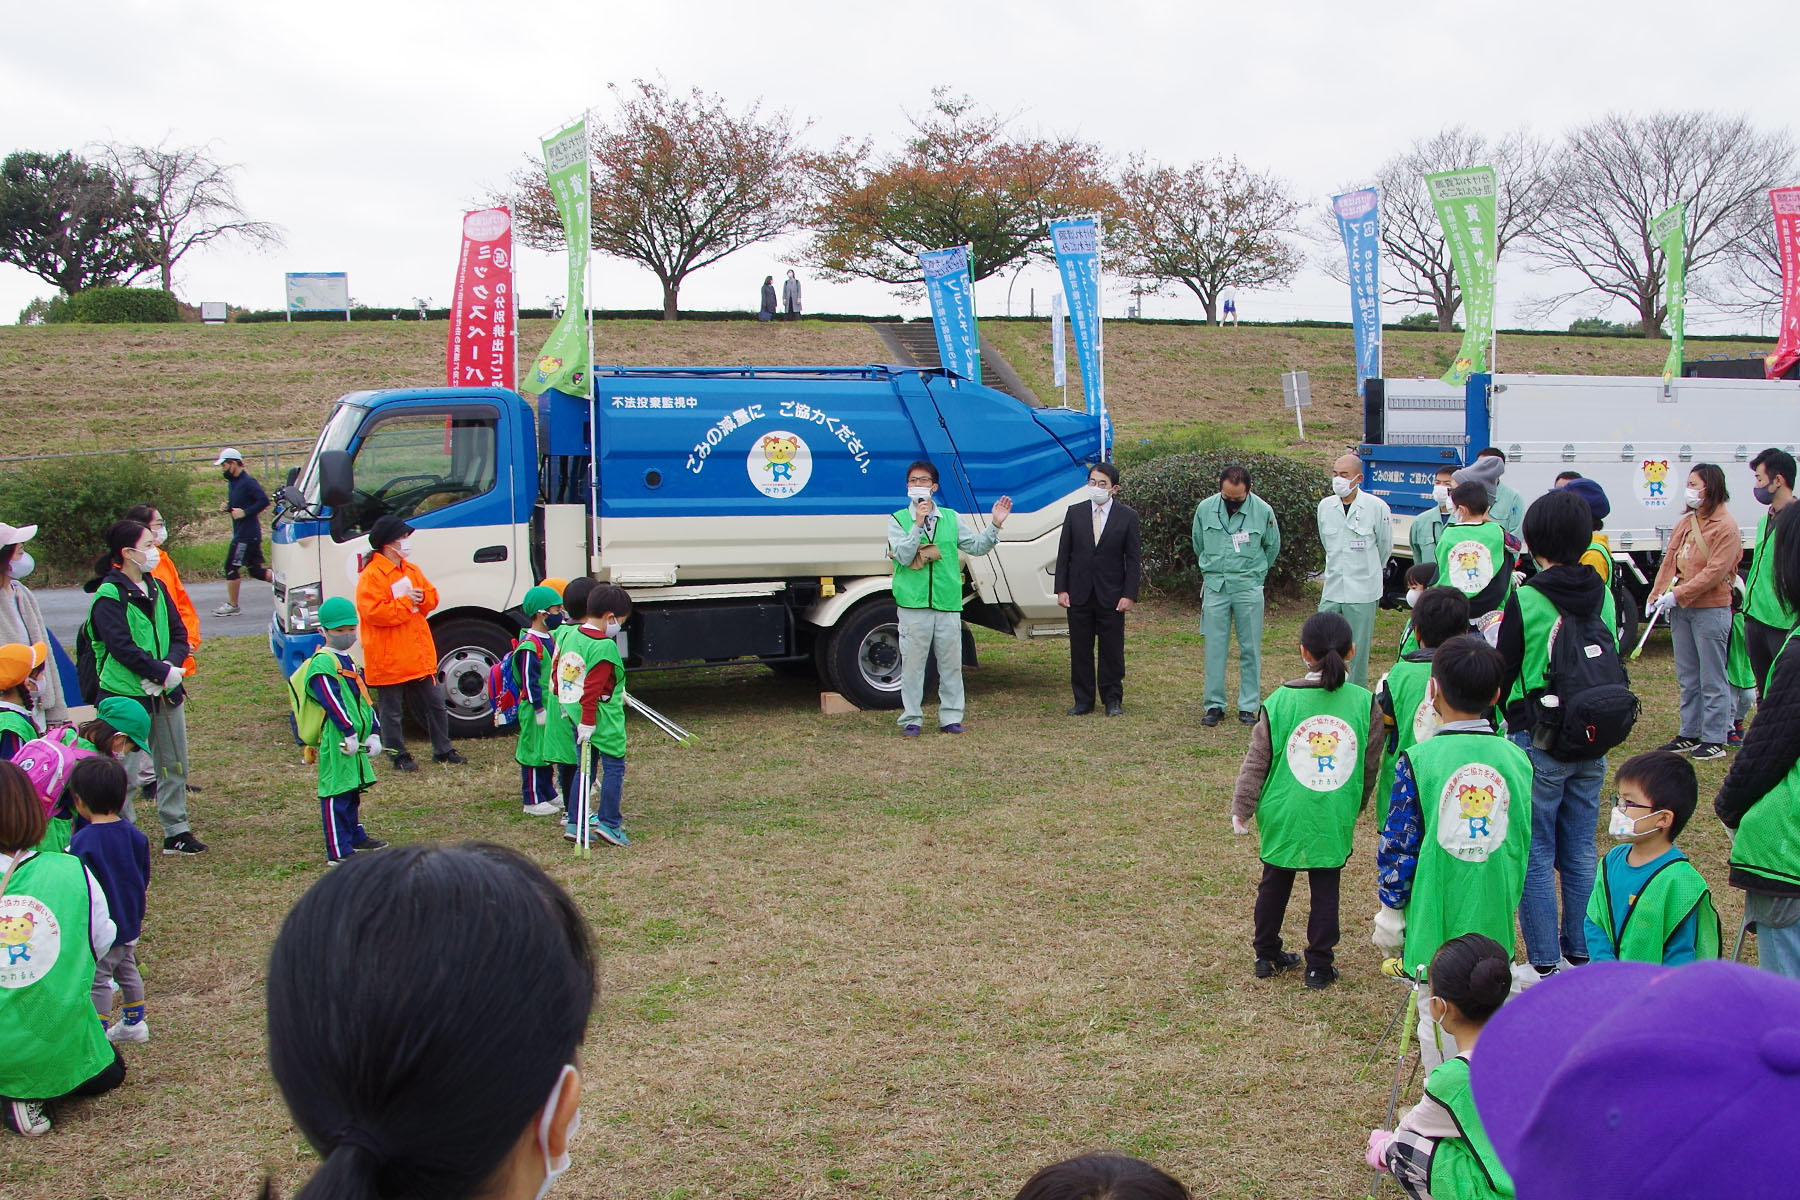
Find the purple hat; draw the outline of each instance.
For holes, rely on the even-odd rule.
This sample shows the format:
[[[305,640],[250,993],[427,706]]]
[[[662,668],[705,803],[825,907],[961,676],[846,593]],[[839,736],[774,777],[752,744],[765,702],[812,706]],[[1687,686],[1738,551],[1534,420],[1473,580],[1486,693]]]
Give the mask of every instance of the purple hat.
[[[1602,962],[1559,973],[1504,1004],[1486,1028],[1471,1062],[1471,1083],[1483,1127],[1521,1196],[1541,1200],[1585,1200],[1597,1196],[1626,1196],[1641,1200],[1792,1195],[1800,1174],[1800,1140],[1779,1131],[1800,1107],[1800,982],[1732,963],[1709,961],[1669,969],[1657,964]]]
[[[1593,480],[1584,477],[1570,480],[1564,486],[1563,490],[1580,497],[1588,506],[1595,521],[1603,521],[1610,513],[1610,503],[1602,487]]]

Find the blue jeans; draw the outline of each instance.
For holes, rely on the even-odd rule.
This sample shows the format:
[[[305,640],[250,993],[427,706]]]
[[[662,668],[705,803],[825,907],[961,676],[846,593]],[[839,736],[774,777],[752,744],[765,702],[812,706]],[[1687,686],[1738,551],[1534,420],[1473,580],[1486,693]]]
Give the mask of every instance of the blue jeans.
[[[622,827],[622,794],[625,775],[625,759],[621,756],[613,756],[596,751],[598,771],[590,768],[589,778],[590,786],[598,775],[599,793],[598,804],[592,815],[601,824]],[[576,810],[578,798],[571,796],[564,801],[567,805],[566,821],[569,832],[576,832]],[[591,791],[589,804],[593,804]]]
[[[1794,920],[1795,898],[1752,892],[1745,892],[1745,918],[1756,923],[1755,939],[1759,964],[1764,969],[1791,979],[1800,980],[1800,920]],[[1788,921],[1785,925],[1776,926],[1775,921]]]
[[[1581,762],[1563,762],[1532,746],[1529,731],[1510,736],[1528,754],[1534,771],[1531,802],[1532,838],[1523,893],[1518,912],[1529,961],[1538,966],[1554,966],[1561,958],[1584,959],[1588,956],[1584,919],[1594,883],[1597,859],[1596,842],[1601,791],[1606,775],[1605,758]],[[1559,928],[1556,875],[1560,875],[1562,909]]]

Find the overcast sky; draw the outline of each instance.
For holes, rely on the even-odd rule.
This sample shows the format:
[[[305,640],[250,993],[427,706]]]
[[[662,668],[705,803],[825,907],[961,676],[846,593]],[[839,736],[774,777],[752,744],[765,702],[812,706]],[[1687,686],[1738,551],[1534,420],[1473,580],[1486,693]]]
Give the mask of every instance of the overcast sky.
[[[251,214],[286,228],[286,248],[264,255],[225,245],[184,259],[175,285],[184,299],[281,308],[283,271],[347,271],[356,300],[378,306],[449,298],[460,216],[538,149],[538,138],[584,108],[608,105],[607,85],[660,74],[672,88],[698,87],[810,118],[815,141],[870,136],[887,146],[940,83],[1050,132],[1078,132],[1121,156],[1137,150],[1173,164],[1228,154],[1281,175],[1319,206],[1415,138],[1457,122],[1495,135],[1522,124],[1549,135],[1609,110],[1698,108],[1747,113],[1761,126],[1791,125],[1799,114],[1790,55],[1768,50],[1791,39],[1792,0],[1726,0],[1703,7],[1657,0],[1624,6],[1522,0],[1514,4],[1377,6],[1304,2],[923,0],[898,8],[850,3],[618,3],[318,0],[303,4],[93,1],[8,5],[0,55],[0,111],[8,115],[1,149],[75,150],[99,140],[213,142],[220,157],[243,164],[241,194]],[[761,277],[786,271],[778,244],[750,248],[690,278],[680,299],[687,308],[755,308]],[[1239,297],[1244,317],[1348,319],[1347,289],[1309,268],[1288,291]],[[875,285],[805,281],[808,310],[918,313]],[[659,307],[661,291],[647,270],[599,259],[596,303],[604,307]],[[1519,325],[1518,302],[1560,288],[1514,261],[1500,271],[1499,324]],[[561,288],[560,258],[523,251],[519,294],[535,306]],[[17,269],[0,266],[0,323],[51,287]],[[1045,311],[1053,272],[1028,270],[1013,287],[1012,312]],[[1690,300],[1690,332],[1760,331]],[[1196,303],[1173,296],[1146,301],[1148,316],[1196,316]],[[979,285],[980,312],[1007,311],[1006,278]],[[1566,307],[1540,324],[1561,327],[1599,305]],[[1120,285],[1106,301],[1110,316],[1132,301]]]

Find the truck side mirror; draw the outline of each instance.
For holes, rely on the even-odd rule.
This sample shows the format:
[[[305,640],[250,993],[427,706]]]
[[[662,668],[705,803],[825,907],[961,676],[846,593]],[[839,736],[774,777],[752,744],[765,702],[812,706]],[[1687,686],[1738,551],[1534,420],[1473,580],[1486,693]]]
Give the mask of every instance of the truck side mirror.
[[[349,503],[353,495],[353,473],[350,455],[345,451],[323,451],[319,458],[320,492],[321,503],[335,509]]]
[[[288,468],[285,480],[286,485],[293,486],[297,479],[300,468],[297,466]]]

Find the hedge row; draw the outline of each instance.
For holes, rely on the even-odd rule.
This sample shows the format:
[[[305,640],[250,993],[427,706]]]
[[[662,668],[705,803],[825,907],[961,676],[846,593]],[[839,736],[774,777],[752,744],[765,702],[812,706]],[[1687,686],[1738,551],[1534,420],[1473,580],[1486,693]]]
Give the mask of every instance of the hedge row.
[[[66,298],[58,297],[51,300],[42,314],[46,323],[174,323],[181,319],[179,302],[172,293],[162,289],[115,287],[95,287],[78,292]]]
[[[0,514],[14,525],[37,524],[39,529],[30,546],[40,565],[57,573],[60,582],[86,581],[95,558],[106,550],[106,531],[131,506],[146,502],[156,505],[172,535],[201,518],[193,471],[187,466],[158,462],[142,454],[126,453],[43,460],[9,465],[0,474]]]

